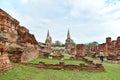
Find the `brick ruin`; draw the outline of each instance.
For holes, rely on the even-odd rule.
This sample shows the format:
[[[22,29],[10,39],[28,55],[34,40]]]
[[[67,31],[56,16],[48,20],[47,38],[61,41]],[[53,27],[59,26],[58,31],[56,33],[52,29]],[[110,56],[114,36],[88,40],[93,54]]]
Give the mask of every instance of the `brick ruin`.
[[[59,55],[63,55],[61,54],[65,53],[65,48],[63,47],[52,47],[52,53],[57,53]]]
[[[34,63],[26,63],[25,65],[39,68],[48,69],[62,70],[83,70],[93,72],[105,72],[105,70],[103,66],[101,65],[103,64],[98,64],[92,63],[94,62],[87,59],[83,58],[83,59],[87,64],[88,65],[82,64],[80,63],[79,65],[67,64],[66,64],[63,62],[59,62],[59,64],[48,64],[44,62]]]
[[[82,44],[77,44],[75,47],[73,44],[73,40],[71,39],[69,30],[68,29],[67,38],[65,43],[65,47],[62,48],[62,50],[59,46],[58,48],[60,49],[56,49],[52,47],[51,46],[51,38],[49,34],[49,30],[48,32],[44,47],[45,48],[41,50],[45,53],[43,54],[47,53],[50,54],[51,52],[55,52],[59,54],[61,54],[61,52],[64,53],[69,53],[67,54],[78,56],[77,58],[76,56],[77,59],[81,57],[79,56],[87,56],[85,55],[92,57],[99,57],[99,52],[102,50],[105,54],[106,58],[109,60],[116,60],[116,61],[120,60],[120,37],[117,38],[117,40],[113,40],[113,42],[110,37],[106,38],[106,43],[101,44],[94,46],[86,46]],[[46,56],[49,57],[49,55]]]
[[[5,46],[5,42],[4,44],[1,40],[0,43],[0,74],[12,68],[12,66],[8,57],[7,50],[8,50]]]
[[[47,36],[45,42],[46,43],[43,43],[39,42],[39,46],[41,50],[41,55],[39,56],[45,57],[49,57],[50,55],[50,53],[57,53],[58,55],[62,55],[64,53],[71,54],[75,55],[73,54],[76,54],[76,50],[73,44],[73,40],[71,39],[69,30],[68,29],[67,38],[65,42],[65,47],[52,47],[52,39],[49,33],[49,31],[47,32]],[[58,57],[60,56],[56,56],[56,58]],[[55,56],[54,55],[54,57],[55,57]]]
[[[51,52],[52,52],[52,39],[49,33],[49,31],[48,29],[47,36],[45,42],[46,43],[39,42],[38,44],[40,51],[39,57],[44,57],[48,58],[49,57]]]
[[[28,29],[23,26],[21,26],[17,20],[12,17],[7,13],[1,9],[0,10],[0,42],[2,41],[8,49],[8,51],[4,54],[1,53],[0,58],[0,66],[1,70],[0,71],[5,71],[1,69],[4,68],[7,70],[7,69],[11,68],[11,64],[10,64],[9,60],[15,62],[19,62],[26,63],[33,59],[39,57],[37,56],[42,56],[44,55],[48,57],[52,50],[54,51],[51,46],[52,42],[52,39],[50,35],[48,30],[47,36],[45,42],[46,43],[40,43],[38,44],[37,40],[36,40],[34,35],[30,33]],[[56,50],[56,52],[63,52],[67,50],[68,53],[72,55],[75,55],[75,57],[70,58],[73,59],[82,60],[83,58],[83,56],[88,55],[93,57],[97,57],[97,56],[101,50],[105,53],[105,57],[106,56],[108,60],[116,60],[116,61],[120,60],[120,37],[117,38],[117,40],[113,40],[113,42],[110,37],[106,38],[106,42],[97,46],[86,46],[82,44],[77,44],[76,47],[73,45],[73,40],[71,39],[69,30],[68,29],[67,38],[65,42],[65,48],[61,50]],[[60,64],[56,64],[55,66],[58,66],[56,65],[63,67],[59,69],[66,69],[65,66],[69,66],[67,68],[71,67],[71,66],[64,64],[61,66],[61,62]],[[81,66],[82,65],[72,65],[73,68],[82,69]],[[62,56],[53,56],[52,55],[53,59],[60,59],[64,57]],[[42,64],[46,69],[46,65],[47,65],[48,69],[50,65],[51,66],[55,67],[54,66],[50,64],[46,64]],[[87,66],[89,68],[91,68],[91,66],[90,67],[85,65],[84,66],[86,70]],[[93,66],[95,67],[99,65],[95,64]],[[40,64],[42,63],[38,64],[38,65],[42,65]],[[93,69],[97,69],[95,68],[93,68],[92,66]],[[79,68],[77,68],[77,67],[81,67]],[[92,61],[87,61],[90,62]],[[7,66],[8,68],[5,67]]]
[[[117,38],[117,40],[113,40],[112,42],[111,37],[107,37],[106,40],[106,42],[98,45],[99,46],[89,46],[85,47],[85,51],[86,55],[88,55],[92,57],[99,57],[99,52],[102,51],[103,51],[105,55],[108,60],[119,61],[120,61],[120,37]]]
[[[26,62],[30,61],[30,60],[35,58],[39,56],[39,49],[37,40],[36,40],[34,35],[30,33],[28,29],[23,26],[21,26],[17,20],[12,17],[7,13],[1,9],[0,10],[0,41],[4,39],[5,41],[6,39],[6,46],[9,47],[8,52],[8,56],[9,56],[11,61],[17,62],[21,61],[22,62]],[[18,59],[22,58],[21,59],[21,60]],[[20,51],[21,50],[23,51]],[[38,53],[35,53],[36,52]]]
[[[67,38],[65,44],[65,48],[63,50],[57,49],[59,50],[54,50],[54,48],[50,48],[52,49],[52,52],[58,52],[58,55],[62,50],[63,53],[66,52],[69,54],[78,56],[79,58],[79,55],[82,56],[80,55],[84,56],[89,55],[87,56],[95,57],[99,57],[99,52],[102,50],[105,54],[106,57],[107,55],[107,59],[110,60],[120,60],[120,52],[119,48],[120,44],[120,37],[117,38],[117,40],[113,40],[112,42],[110,37],[106,38],[106,43],[101,44],[94,46],[86,46],[82,44],[77,44],[74,48],[73,41],[72,39],[71,39],[69,30],[68,29]],[[48,35],[46,41],[47,43],[48,41],[50,45],[49,37],[49,33],[48,31]],[[50,39],[51,41],[51,36]]]
[[[11,48],[8,52],[9,56],[8,54],[10,61],[17,63],[26,63],[32,60],[33,59],[38,57],[39,51],[33,48],[29,48],[28,46],[28,48],[22,47],[14,47],[16,48]]]
[[[85,55],[85,46],[82,44],[77,44],[76,47],[76,54],[79,55]]]
[[[65,42],[65,48],[68,52],[70,54],[72,49],[75,48],[73,44],[73,40],[71,39],[69,30],[68,29],[67,38]]]
[[[120,60],[120,37],[117,38],[117,40],[113,40],[112,42],[111,37],[107,37],[106,39],[106,43],[101,44],[97,47],[99,47],[99,50],[103,50],[103,51],[107,57],[108,60],[117,60],[115,61]]]
[[[86,56],[90,56],[90,57],[94,58],[99,56],[99,52],[101,51],[98,50],[98,46],[85,46],[85,54]]]
[[[51,52],[52,39],[50,35],[49,36],[49,32],[48,30],[47,36],[45,42],[46,46],[46,50],[50,51]]]

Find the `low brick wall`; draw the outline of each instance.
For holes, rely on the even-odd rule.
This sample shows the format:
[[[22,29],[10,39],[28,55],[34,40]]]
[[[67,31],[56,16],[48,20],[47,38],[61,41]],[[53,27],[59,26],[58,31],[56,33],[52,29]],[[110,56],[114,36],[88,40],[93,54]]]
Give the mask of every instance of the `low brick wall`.
[[[31,66],[39,68],[48,69],[62,70],[84,70],[94,72],[104,72],[105,71],[104,67],[100,64],[84,65],[86,64],[73,65],[71,64],[66,64],[63,62],[58,63],[60,64],[47,64],[43,62],[39,62],[38,64],[30,63],[26,63],[25,65]]]

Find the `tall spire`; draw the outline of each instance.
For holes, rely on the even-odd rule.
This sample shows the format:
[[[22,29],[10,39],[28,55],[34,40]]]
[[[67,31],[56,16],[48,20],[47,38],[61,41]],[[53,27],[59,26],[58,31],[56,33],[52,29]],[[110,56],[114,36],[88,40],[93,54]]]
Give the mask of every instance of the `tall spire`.
[[[49,34],[49,29],[47,33],[47,39],[50,35]]]
[[[48,30],[45,42],[46,44],[47,40],[48,42],[50,38],[49,31],[50,30]]]
[[[49,33],[49,31],[48,29],[47,36],[45,43],[47,47],[48,51],[49,50],[51,49],[52,39]]]
[[[68,28],[67,38],[71,39],[70,38],[70,33]]]

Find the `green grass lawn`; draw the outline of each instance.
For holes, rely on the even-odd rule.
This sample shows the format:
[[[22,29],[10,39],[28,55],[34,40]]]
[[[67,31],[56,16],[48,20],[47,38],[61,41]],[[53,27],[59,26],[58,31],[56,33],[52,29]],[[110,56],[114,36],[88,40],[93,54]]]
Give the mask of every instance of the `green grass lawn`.
[[[59,64],[59,62],[65,62],[65,64],[81,64],[79,63],[88,64],[83,61],[77,60],[57,60],[53,59],[55,60],[51,59],[39,58],[32,60],[31,63],[39,63],[40,61],[51,64]]]
[[[14,64],[13,62],[14,67],[13,69],[8,71],[5,73],[0,75],[0,80],[120,80],[120,64],[108,63],[104,62],[103,64],[106,70],[106,72],[95,72],[79,71],[74,71],[60,70],[44,69],[40,69],[32,67],[26,66],[19,64]],[[37,62],[38,59],[34,59],[36,60],[32,60],[35,62]],[[55,61],[56,64],[57,60],[54,60],[53,60],[53,62]],[[52,62],[52,60],[47,61],[50,62]],[[45,59],[41,59],[42,61]],[[71,63],[75,63],[73,62],[71,61]],[[46,61],[49,59],[44,60]]]

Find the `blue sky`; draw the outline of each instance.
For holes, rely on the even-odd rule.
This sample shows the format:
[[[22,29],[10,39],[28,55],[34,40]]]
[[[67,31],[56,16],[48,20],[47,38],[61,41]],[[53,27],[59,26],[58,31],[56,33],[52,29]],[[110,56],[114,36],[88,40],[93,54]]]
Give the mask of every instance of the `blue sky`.
[[[77,43],[86,43],[94,41],[101,43],[105,42],[105,38],[107,37],[111,37],[114,41],[119,35],[120,37],[120,0],[0,0],[0,8],[1,8],[7,12],[13,17],[19,21],[21,25],[22,25],[29,29],[31,33],[35,35],[36,39],[40,42],[44,42],[47,34],[48,29],[52,38],[53,42],[57,40],[58,40],[64,43],[65,41],[68,29],[69,28],[71,34],[71,38]]]

